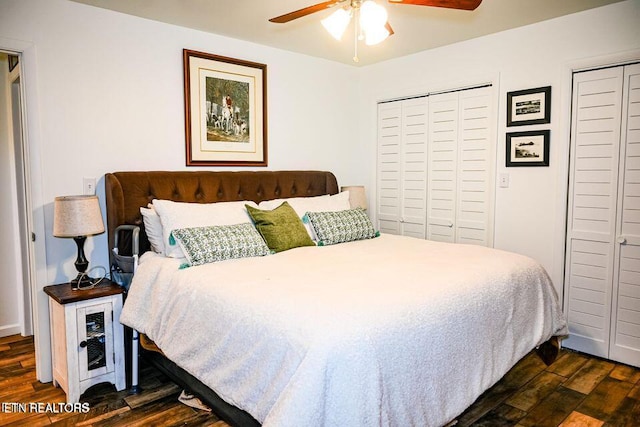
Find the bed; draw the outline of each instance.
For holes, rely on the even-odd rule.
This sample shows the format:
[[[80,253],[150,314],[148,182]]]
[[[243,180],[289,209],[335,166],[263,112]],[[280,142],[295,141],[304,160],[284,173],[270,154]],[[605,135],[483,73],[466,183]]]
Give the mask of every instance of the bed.
[[[120,172],[106,175],[107,221],[111,246],[115,227],[124,224],[141,225],[141,261],[123,309],[122,322],[148,336],[161,352],[148,352],[144,355],[177,382],[201,397],[220,417],[235,425],[441,426],[451,421],[532,349],[567,331],[550,279],[540,265],[527,257],[478,246],[445,244],[398,236],[387,235],[324,246],[305,246],[265,256],[240,258],[185,268],[183,261],[152,252],[139,211],[155,199],[204,203],[254,201],[336,195],[339,189],[333,173],[320,171],[239,172]]]

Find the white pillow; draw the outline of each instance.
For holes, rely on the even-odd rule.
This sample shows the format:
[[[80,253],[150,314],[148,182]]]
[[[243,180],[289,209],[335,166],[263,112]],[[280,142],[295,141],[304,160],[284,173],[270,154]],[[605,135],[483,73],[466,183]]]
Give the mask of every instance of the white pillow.
[[[143,218],[144,226],[146,234],[151,246],[151,249],[156,253],[164,255],[165,253],[165,247],[163,239],[163,229],[161,221],[152,204],[149,204],[147,208],[143,207],[140,207],[140,212]]]
[[[264,210],[272,210],[278,207],[285,201],[287,201],[304,223],[304,217],[307,212],[330,212],[341,211],[350,209],[349,196],[349,192],[345,191],[334,195],[327,195],[311,197],[301,197],[282,199],[269,200],[260,202],[258,208]],[[314,240],[318,240],[311,226],[307,220],[305,227],[309,235]]]
[[[251,223],[251,219],[248,214],[245,207],[246,204],[257,207],[254,201],[221,202],[205,204],[197,203],[185,203],[157,199],[153,201],[153,206],[161,221],[163,230],[162,235],[166,257],[181,258],[185,256],[179,245],[174,240],[170,238],[172,230],[176,229],[211,226],[232,225],[243,223]]]
[[[334,195],[327,195],[311,197],[301,197],[261,201],[257,208],[264,210],[272,210],[279,206],[286,200],[292,206],[301,219],[307,212],[321,212],[346,210],[350,209],[349,198],[349,192],[345,191]]]

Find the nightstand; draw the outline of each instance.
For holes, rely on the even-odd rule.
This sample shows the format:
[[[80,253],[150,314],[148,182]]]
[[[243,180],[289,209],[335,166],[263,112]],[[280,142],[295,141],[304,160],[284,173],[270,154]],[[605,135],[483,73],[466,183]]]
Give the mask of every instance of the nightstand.
[[[104,278],[95,288],[84,290],[72,290],[69,283],[47,286],[43,290],[48,294],[49,298],[53,375],[54,386],[59,386],[66,392],[68,404],[78,402],[81,394],[93,385],[104,382],[111,382],[119,392],[126,387],[123,339],[123,327],[119,320],[123,302],[123,288]]]

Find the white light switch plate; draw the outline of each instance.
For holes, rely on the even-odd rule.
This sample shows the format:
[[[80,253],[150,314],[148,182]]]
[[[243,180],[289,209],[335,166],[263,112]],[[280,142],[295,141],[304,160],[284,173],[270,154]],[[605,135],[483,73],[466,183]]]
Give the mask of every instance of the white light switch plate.
[[[92,177],[84,177],[83,180],[83,194],[86,195],[95,195],[96,193],[96,179]]]
[[[499,186],[502,188],[508,188],[509,186],[509,174],[505,173],[501,173],[499,176]]]

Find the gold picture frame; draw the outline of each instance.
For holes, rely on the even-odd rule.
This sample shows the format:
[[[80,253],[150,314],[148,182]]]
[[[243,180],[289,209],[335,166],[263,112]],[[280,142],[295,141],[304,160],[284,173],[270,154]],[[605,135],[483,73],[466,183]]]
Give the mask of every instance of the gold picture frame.
[[[266,65],[192,50],[183,49],[184,83],[186,162],[186,166],[267,166],[267,140]]]

